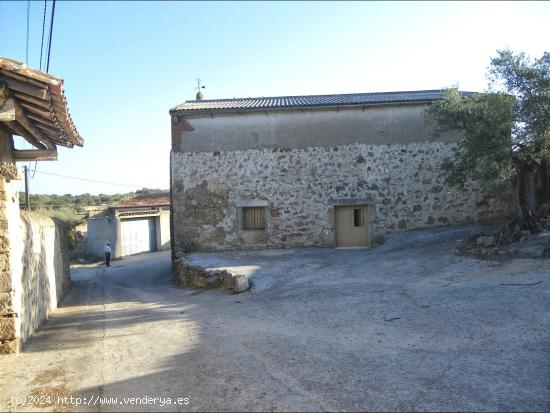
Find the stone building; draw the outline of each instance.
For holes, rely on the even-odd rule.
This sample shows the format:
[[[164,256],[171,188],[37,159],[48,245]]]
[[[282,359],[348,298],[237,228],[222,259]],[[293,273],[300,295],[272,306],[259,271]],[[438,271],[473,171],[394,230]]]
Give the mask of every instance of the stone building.
[[[168,193],[151,194],[141,195],[120,203],[93,217],[87,218],[87,244],[88,250],[98,256],[102,256],[105,242],[110,242],[113,259],[144,252],[166,250],[170,249],[170,201]]]
[[[187,101],[170,110],[172,126],[171,179],[173,245],[175,257],[186,251],[300,247],[371,246],[376,244],[384,234],[416,228],[477,222],[498,217],[510,211],[508,200],[496,198],[473,182],[464,193],[451,190],[445,183],[440,164],[456,150],[458,136],[450,134],[436,136],[424,117],[424,108],[431,102],[442,99],[442,90],[425,91]]]
[[[16,163],[26,161],[57,160],[57,146],[70,148],[83,145],[83,140],[77,131],[69,114],[63,90],[63,80],[30,68],[22,63],[0,57],[0,354],[16,352],[57,306],[70,284],[69,263],[69,254],[64,227],[51,219],[31,212],[20,211],[18,186],[22,177]],[[15,134],[32,144],[32,149],[18,149],[14,138]]]

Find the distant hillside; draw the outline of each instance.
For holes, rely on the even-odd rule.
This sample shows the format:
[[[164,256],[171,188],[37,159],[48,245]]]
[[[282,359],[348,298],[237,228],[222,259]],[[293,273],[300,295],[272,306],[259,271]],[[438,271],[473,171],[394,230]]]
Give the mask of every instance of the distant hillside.
[[[30,206],[32,211],[41,211],[53,217],[58,218],[69,223],[74,224],[81,220],[80,214],[84,212],[87,207],[99,206],[108,207],[125,200],[133,198],[140,195],[164,192],[169,192],[165,189],[160,189],[145,188],[132,192],[109,195],[104,194],[92,195],[88,193],[77,195],[67,194],[63,195],[47,194],[30,194]],[[20,192],[19,202],[22,209],[25,208],[25,192]]]

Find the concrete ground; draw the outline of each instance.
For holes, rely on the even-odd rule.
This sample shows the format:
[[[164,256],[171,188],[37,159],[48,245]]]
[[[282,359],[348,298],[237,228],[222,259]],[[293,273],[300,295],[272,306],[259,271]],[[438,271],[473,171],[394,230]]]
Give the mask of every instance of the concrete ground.
[[[375,249],[308,249],[198,254],[189,255],[191,262],[213,268],[228,267],[248,275],[254,286],[250,292],[234,295],[225,290],[207,291],[179,288],[171,285],[169,255],[165,253],[146,254],[115,262],[113,267],[82,268],[73,271],[74,287],[52,319],[28,342],[22,355],[0,357],[1,410],[30,410],[33,406],[16,405],[52,395],[80,397],[92,406],[78,406],[55,403],[50,410],[264,410],[480,411],[550,411],[550,340],[549,259],[520,259],[498,262],[456,256],[452,248],[473,229],[468,227],[416,231],[390,236],[385,244]],[[130,397],[140,397],[128,405]]]

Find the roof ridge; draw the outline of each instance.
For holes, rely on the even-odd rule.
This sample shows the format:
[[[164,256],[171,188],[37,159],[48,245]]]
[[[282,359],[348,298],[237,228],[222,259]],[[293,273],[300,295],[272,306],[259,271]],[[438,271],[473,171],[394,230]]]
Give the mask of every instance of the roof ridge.
[[[220,112],[218,113],[267,111],[302,108],[341,106],[379,105],[383,104],[412,103],[428,102],[441,100],[445,89],[431,89],[425,90],[378,92],[349,93],[343,94],[279,96],[225,99],[189,100],[172,108],[169,112],[206,113]],[[458,91],[464,96],[471,96],[476,92]]]
[[[187,100],[183,103],[213,102],[225,102],[241,100],[270,99],[297,98],[326,97],[361,95],[386,95],[390,94],[419,93],[429,93],[440,92],[446,89],[425,89],[423,90],[407,90],[399,91],[377,92],[360,92],[336,94],[320,94],[298,95],[269,96],[243,97],[226,98],[216,99]]]

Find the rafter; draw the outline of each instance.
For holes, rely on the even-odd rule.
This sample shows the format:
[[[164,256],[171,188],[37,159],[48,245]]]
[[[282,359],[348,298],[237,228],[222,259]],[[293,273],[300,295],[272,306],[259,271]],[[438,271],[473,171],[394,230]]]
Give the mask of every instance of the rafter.
[[[24,81],[18,80],[4,76],[0,76],[0,82],[5,83],[12,90],[29,95],[38,99],[45,100],[49,100],[49,95],[47,87],[38,87],[34,85]]]
[[[26,140],[32,145],[36,147],[37,149],[46,150],[49,148],[30,135],[28,131],[25,130],[18,122],[14,121],[6,121],[2,123],[7,126],[13,133],[20,136]]]
[[[0,110],[0,121],[4,122],[19,135],[26,139],[39,149],[43,149],[45,147],[51,150],[55,149],[56,147],[52,140],[48,137],[30,121],[20,104],[13,98],[8,98]]]
[[[15,161],[53,161],[58,160],[58,155],[57,150],[13,150],[12,152]]]

